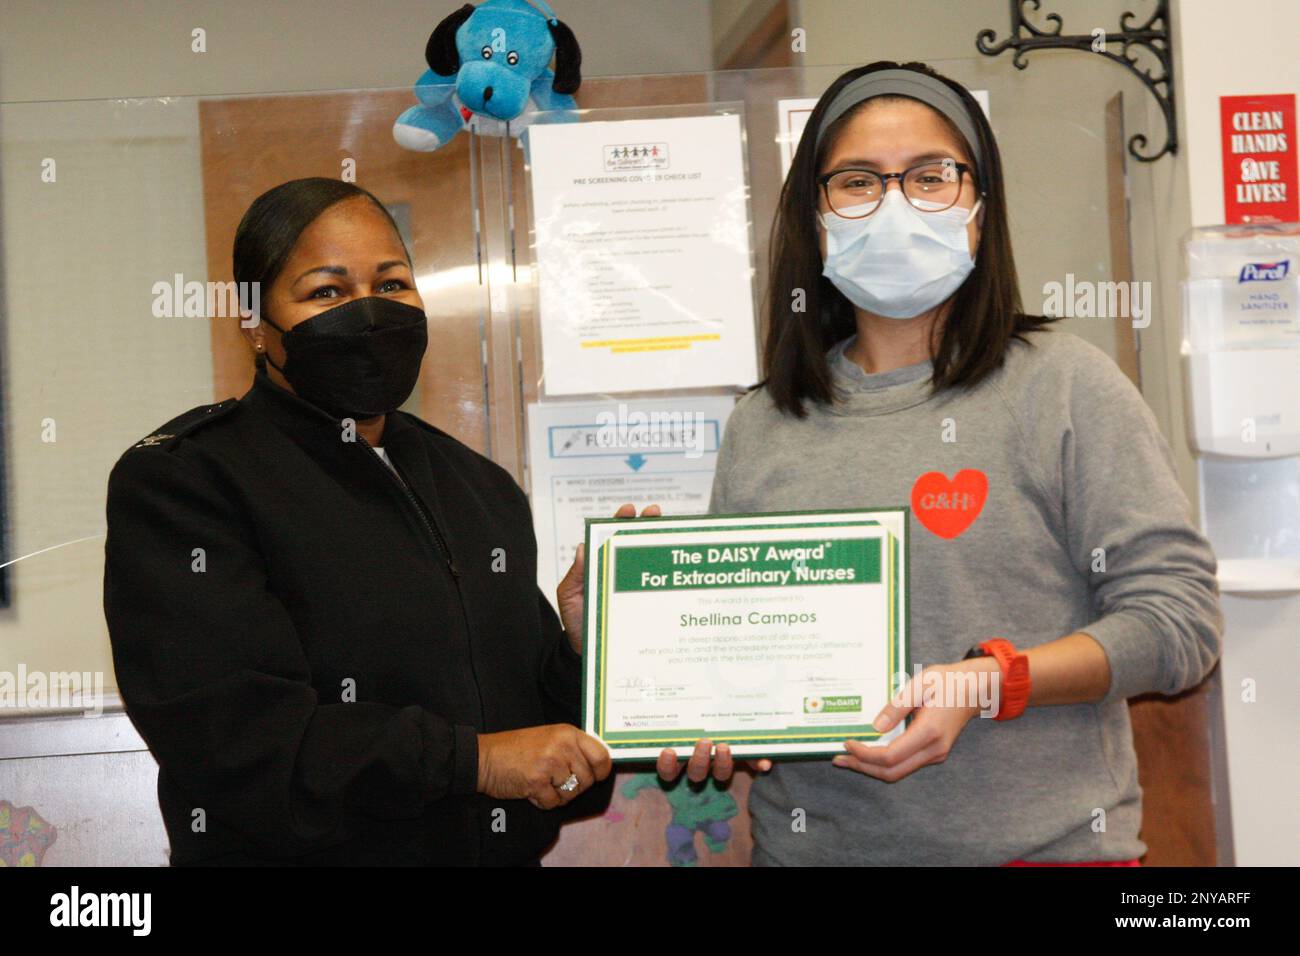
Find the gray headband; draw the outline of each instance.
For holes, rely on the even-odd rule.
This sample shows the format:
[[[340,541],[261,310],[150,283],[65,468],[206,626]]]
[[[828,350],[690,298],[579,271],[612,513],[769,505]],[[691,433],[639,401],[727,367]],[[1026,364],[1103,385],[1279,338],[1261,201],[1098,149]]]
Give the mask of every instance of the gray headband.
[[[952,121],[967,141],[982,177],[985,172],[984,160],[975,124],[964,103],[952,89],[941,81],[923,73],[902,69],[885,69],[866,74],[849,83],[838,92],[823,115],[817,133],[815,147],[820,147],[823,136],[830,125],[851,109],[869,98],[882,95],[902,95],[918,100],[935,109]]]

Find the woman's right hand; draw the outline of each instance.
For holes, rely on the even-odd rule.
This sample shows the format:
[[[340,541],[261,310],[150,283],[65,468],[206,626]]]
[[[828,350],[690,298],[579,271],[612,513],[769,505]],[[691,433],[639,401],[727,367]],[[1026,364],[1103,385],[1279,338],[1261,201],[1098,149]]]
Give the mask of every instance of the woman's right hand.
[[[501,799],[527,799],[540,809],[551,809],[566,803],[608,776],[612,767],[610,754],[601,742],[570,724],[553,724],[495,733],[478,735],[478,792]],[[578,786],[570,792],[558,789],[571,774],[577,776]]]
[[[576,549],[575,560],[557,588],[557,600],[563,626],[576,654],[582,654],[582,640],[584,605],[585,544],[579,543]],[[627,502],[617,509],[613,517],[623,519],[637,518],[636,505]],[[659,517],[662,513],[659,505],[653,503],[642,510],[640,517]]]

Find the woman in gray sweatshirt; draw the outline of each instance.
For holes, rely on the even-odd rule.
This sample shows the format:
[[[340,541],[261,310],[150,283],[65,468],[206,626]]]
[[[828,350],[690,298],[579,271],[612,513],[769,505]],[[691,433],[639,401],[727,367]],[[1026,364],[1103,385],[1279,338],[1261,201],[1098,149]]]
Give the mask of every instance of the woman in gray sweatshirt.
[[[884,747],[852,742],[833,760],[759,762],[750,801],[756,865],[879,864],[1133,863],[1147,851],[1140,837],[1141,795],[1126,698],[1146,692],[1178,693],[1202,681],[1218,660],[1222,631],[1213,552],[1188,519],[1189,505],[1174,477],[1169,449],[1141,396],[1104,352],[1022,311],[1010,244],[1000,158],[991,128],[969,91],[919,64],[878,63],[845,73],[822,96],[801,139],[774,222],[764,383],[739,401],[725,431],[709,510],[716,513],[910,506],[911,655],[926,680],[949,671],[984,671],[1000,690],[994,719],[980,719],[980,707],[939,694],[921,699],[903,694],[875,720],[881,731],[908,719],[906,731]],[[702,741],[686,766],[693,780],[710,773],[710,747]],[[721,744],[711,758],[714,776],[730,775],[732,757]],[[681,772],[671,751],[660,760],[660,775],[670,779]]]

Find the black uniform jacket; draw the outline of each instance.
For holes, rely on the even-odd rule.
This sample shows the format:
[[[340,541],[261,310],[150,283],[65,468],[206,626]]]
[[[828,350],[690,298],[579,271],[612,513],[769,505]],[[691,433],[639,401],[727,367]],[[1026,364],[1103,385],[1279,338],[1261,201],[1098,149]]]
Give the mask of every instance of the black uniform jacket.
[[[613,777],[556,812],[477,794],[478,734],[580,719],[581,664],[536,582],[536,547],[527,499],[508,472],[433,426],[400,411],[388,416],[382,444],[405,484],[360,436],[348,442],[339,421],[258,373],[247,395],[185,413],[126,451],[110,473],[104,599],[117,680],[127,711],[160,765],[158,794],[175,864],[512,864],[533,862],[556,836],[562,819],[603,808]]]

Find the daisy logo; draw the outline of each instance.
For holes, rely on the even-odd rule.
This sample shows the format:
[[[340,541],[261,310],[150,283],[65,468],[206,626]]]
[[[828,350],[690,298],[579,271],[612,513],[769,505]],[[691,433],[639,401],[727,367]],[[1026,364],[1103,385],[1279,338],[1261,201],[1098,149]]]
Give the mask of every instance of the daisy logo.
[[[834,695],[823,697],[810,697],[804,698],[804,712],[811,714],[825,713],[829,714],[842,713],[860,713],[862,709],[862,695]]]

